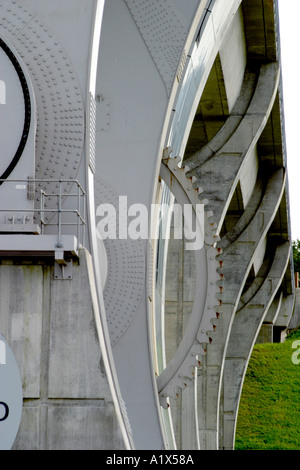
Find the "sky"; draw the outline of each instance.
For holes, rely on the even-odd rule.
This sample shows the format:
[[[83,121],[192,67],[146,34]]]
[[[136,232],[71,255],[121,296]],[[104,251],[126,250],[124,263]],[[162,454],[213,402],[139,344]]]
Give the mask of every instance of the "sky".
[[[300,148],[299,144],[300,132],[299,118],[300,106],[300,79],[299,44],[300,24],[299,20],[300,16],[300,0],[278,0],[279,6],[279,19],[281,43],[281,52],[284,108],[287,155],[287,162],[289,186],[289,191],[291,222],[292,240],[300,239]]]

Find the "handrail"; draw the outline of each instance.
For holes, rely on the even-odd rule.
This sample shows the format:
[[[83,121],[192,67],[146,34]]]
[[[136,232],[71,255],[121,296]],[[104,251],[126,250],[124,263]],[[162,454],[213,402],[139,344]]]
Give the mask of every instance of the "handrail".
[[[41,179],[29,178],[27,179],[0,179],[0,182],[20,184],[27,185],[27,198],[33,201],[38,201],[37,194],[40,196],[40,203],[39,208],[8,208],[10,207],[0,208],[0,213],[31,213],[35,215],[39,214],[39,219],[36,224],[40,226],[42,236],[45,232],[45,227],[57,226],[57,247],[62,247],[61,239],[63,227],[70,226],[77,226],[76,232],[78,245],[80,244],[84,246],[85,241],[86,211],[85,203],[86,193],[77,179]],[[44,189],[36,190],[35,185],[39,183],[45,184],[54,183],[59,184],[57,192],[49,194]],[[77,197],[77,204],[75,208],[63,208],[63,198]],[[77,191],[73,191],[66,194],[62,194],[62,184],[70,183],[77,186]],[[57,215],[57,222],[45,221],[45,213]],[[49,198],[57,198],[56,207],[47,208],[46,204]],[[71,214],[75,215],[76,221],[65,220],[64,215]],[[35,197],[31,197],[33,193],[37,193]],[[30,199],[28,196],[30,186]]]

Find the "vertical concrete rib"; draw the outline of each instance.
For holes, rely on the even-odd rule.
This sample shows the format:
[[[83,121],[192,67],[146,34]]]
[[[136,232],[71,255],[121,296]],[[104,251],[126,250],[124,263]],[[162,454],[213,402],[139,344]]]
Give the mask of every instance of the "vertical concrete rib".
[[[257,335],[277,292],[280,288],[288,265],[290,254],[290,243],[286,242],[277,247],[272,263],[271,267],[265,278],[263,283],[257,292],[246,305],[236,312],[230,334],[226,355],[223,378],[223,396],[221,399],[222,404],[220,412],[220,449],[234,449],[235,432],[239,403],[244,379],[247,367]]]
[[[263,200],[253,218],[241,235],[231,244],[226,248],[220,256],[223,265],[224,281],[221,314],[212,337],[212,343],[207,346],[207,353],[199,378],[199,388],[205,397],[204,408],[207,422],[203,423],[203,418],[199,418],[205,426],[200,432],[203,437],[201,444],[205,448],[207,444],[205,444],[207,436],[210,442],[211,435],[215,435],[214,442],[218,449],[219,417],[219,412],[224,363],[232,326],[241,293],[255,255],[266,235],[275,215],[284,190],[285,180],[282,170],[278,170],[271,178]],[[264,214],[263,223],[261,217],[262,212]],[[208,417],[206,410],[210,410]],[[204,386],[206,392],[202,391]],[[202,413],[203,409],[198,412]]]
[[[218,449],[219,415],[219,405],[224,359],[230,331],[241,290],[249,270],[254,254],[272,221],[276,210],[280,202],[284,186],[283,174],[279,172],[274,179],[265,195],[269,194],[263,202],[244,234],[234,243],[225,249],[223,254],[218,257],[222,262],[224,274],[224,289],[221,298],[222,304],[221,315],[218,321],[216,331],[212,336],[212,343],[207,346],[207,353],[199,379],[199,388],[204,395],[205,404],[201,411],[205,413],[206,420],[199,416],[199,420],[205,428],[199,430],[202,437],[201,447],[206,448],[208,444]],[[233,192],[240,177],[241,171],[253,149],[265,125],[274,103],[279,80],[278,65],[274,63],[262,68],[253,97],[242,120],[223,146],[214,154],[205,158],[205,161],[192,171],[196,185],[203,188],[202,197],[208,200],[206,209],[212,211],[214,222],[220,231]],[[261,211],[265,214],[264,221],[261,226]],[[272,192],[275,186],[277,196]],[[237,259],[243,255],[243,262]],[[185,163],[189,170],[189,161]],[[267,200],[271,199],[269,208]],[[203,386],[207,391],[203,392]],[[244,239],[244,243],[239,244]]]

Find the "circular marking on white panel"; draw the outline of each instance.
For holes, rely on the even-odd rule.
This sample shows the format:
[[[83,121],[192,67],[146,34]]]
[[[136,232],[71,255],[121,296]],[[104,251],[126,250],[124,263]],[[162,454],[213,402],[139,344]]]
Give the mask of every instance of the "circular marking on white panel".
[[[23,94],[20,81],[12,62],[2,48],[0,48],[0,84],[1,86],[0,99],[0,174],[2,175],[10,163],[17,150],[20,139],[22,135],[25,115]]]
[[[1,37],[0,40],[0,184],[11,174],[20,159],[28,137],[31,117],[31,105],[29,91],[23,71],[15,55]]]
[[[85,125],[84,106],[80,85],[70,58],[64,48],[44,20],[36,16],[16,0],[1,0],[0,5],[0,25],[5,35],[9,39],[20,56],[23,60],[32,81],[36,101],[37,117],[36,148],[36,179],[53,179],[72,180],[76,179],[83,153]],[[57,183],[50,183],[37,185],[37,198],[38,200],[41,188],[49,194],[58,193]],[[71,189],[71,184],[65,183],[63,187],[63,193],[67,196]],[[56,208],[57,200],[54,196],[48,203],[48,208]]]

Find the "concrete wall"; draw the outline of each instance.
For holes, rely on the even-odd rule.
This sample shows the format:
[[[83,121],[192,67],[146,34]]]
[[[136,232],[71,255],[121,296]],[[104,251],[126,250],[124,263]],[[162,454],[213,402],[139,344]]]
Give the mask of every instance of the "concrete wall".
[[[10,344],[17,361],[22,377],[24,402],[22,420],[13,449],[39,450],[120,449],[123,445],[103,364],[95,325],[88,270],[86,260],[89,255],[85,250],[81,250],[79,259],[74,260],[72,270],[72,280],[54,280],[54,261],[50,259],[39,260],[35,259],[2,259],[0,266],[0,329]]]

